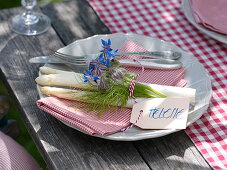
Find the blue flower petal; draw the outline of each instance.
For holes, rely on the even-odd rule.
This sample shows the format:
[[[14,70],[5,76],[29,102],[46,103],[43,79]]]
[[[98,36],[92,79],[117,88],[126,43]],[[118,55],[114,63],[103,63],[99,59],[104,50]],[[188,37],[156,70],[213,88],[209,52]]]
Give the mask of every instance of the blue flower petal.
[[[111,44],[111,40],[109,38],[108,41],[107,45],[110,46]]]
[[[105,54],[101,53],[98,58],[99,61],[103,59],[103,55]]]
[[[108,53],[108,58],[109,58],[113,57],[113,53],[109,52]]]
[[[95,80],[99,80],[100,78],[96,76],[94,76],[93,79]]]
[[[108,58],[106,61],[106,64],[105,64],[107,68],[110,66],[110,60]]]
[[[119,50],[118,49],[114,51],[113,54],[116,54]]]
[[[89,69],[93,71],[95,68],[95,66],[89,66]]]
[[[106,61],[105,60],[101,60],[103,61],[100,61],[100,63],[106,65]]]
[[[85,71],[88,75],[92,75],[91,71],[89,70],[85,70]]]
[[[102,45],[105,46],[106,46],[106,41],[102,39],[101,38]]]

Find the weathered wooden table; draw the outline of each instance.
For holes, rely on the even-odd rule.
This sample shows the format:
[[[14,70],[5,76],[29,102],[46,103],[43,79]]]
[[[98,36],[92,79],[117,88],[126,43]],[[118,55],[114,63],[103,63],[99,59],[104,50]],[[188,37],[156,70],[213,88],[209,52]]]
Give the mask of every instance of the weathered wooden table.
[[[65,125],[53,117],[38,109],[35,103],[39,98],[34,80],[38,75],[38,69],[41,65],[33,65],[28,62],[29,58],[49,53],[49,49],[57,49],[66,45],[76,40],[97,34],[110,33],[107,27],[101,21],[89,4],[84,0],[76,0],[76,1],[57,3],[43,6],[38,9],[50,17],[52,21],[52,27],[45,34],[30,37],[18,35],[12,32],[8,26],[8,19],[12,16],[22,11],[22,8],[9,9],[0,11],[0,55],[1,77],[4,81],[9,91],[15,100],[22,118],[48,166],[51,169],[57,169],[61,170],[68,169],[141,169],[210,169],[210,167],[195,147],[184,131],[172,134],[164,137],[134,142],[122,142],[110,141],[86,135],[71,128]]]

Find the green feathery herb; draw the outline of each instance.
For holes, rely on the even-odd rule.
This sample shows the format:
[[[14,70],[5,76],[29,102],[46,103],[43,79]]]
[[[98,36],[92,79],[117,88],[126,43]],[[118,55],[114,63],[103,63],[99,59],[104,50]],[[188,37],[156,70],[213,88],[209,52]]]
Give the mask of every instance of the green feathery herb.
[[[117,106],[123,107],[126,106],[129,96],[129,84],[126,83],[122,81],[120,82],[121,81],[117,82],[111,83],[108,85],[108,89],[101,89],[101,90],[90,93],[84,93],[83,97],[83,101],[87,102],[86,106],[84,107],[89,108],[89,111],[98,111],[98,115],[99,117],[108,110],[113,110],[117,108]],[[149,98],[166,97],[165,95],[154,90],[148,86],[138,83],[136,83],[134,91],[134,97],[143,98]]]

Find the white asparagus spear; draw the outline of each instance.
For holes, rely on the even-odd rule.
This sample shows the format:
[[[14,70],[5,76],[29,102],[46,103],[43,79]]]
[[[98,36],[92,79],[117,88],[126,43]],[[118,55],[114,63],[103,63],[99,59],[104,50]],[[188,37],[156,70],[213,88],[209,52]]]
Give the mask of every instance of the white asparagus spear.
[[[196,103],[195,102],[196,89],[191,88],[179,87],[173,86],[169,86],[153,84],[143,83],[144,84],[161,93],[167,96],[168,97],[188,97],[190,99],[190,103],[192,104]]]
[[[64,73],[73,74],[76,72],[66,71],[61,70],[48,67],[42,66],[44,67],[40,67],[39,69],[42,74],[59,74]],[[78,74],[80,73],[75,73]]]
[[[93,92],[88,92],[76,90],[71,89],[61,88],[45,86],[44,87],[40,87],[40,91],[44,94],[48,96],[55,96],[57,97],[71,100],[82,101],[82,96],[86,93],[91,93]]]
[[[84,83],[84,81],[82,75],[82,74],[77,73],[73,73],[67,74],[69,73],[64,73],[62,74],[56,74],[42,75],[40,76],[35,79],[36,83],[42,86],[63,86],[75,88],[88,89],[95,89],[91,87],[89,83]]]
[[[84,89],[89,90],[96,90],[98,89],[94,87],[94,88],[89,85],[91,84],[85,83],[84,82],[83,75],[80,73],[73,72],[60,70],[59,69],[55,69],[48,67],[42,66],[44,67],[40,67],[40,72],[48,75],[42,75],[40,76],[35,79],[36,83],[42,86],[61,86]]]
[[[70,89],[62,88],[53,87],[43,86],[45,87],[40,87],[40,91],[44,94],[48,96],[55,96],[60,98],[69,99],[67,100],[83,101],[83,97],[85,93],[92,93],[94,92],[83,91]],[[135,100],[133,99],[129,99],[125,107],[132,108],[135,103]],[[136,101],[139,102],[145,100],[145,98],[137,98]],[[92,103],[92,100],[91,101]]]

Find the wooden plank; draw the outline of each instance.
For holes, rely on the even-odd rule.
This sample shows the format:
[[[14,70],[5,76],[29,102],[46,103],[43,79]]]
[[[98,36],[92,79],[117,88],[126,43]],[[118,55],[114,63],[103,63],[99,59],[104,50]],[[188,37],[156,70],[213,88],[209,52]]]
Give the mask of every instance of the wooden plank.
[[[148,164],[152,169],[187,169],[195,169],[199,168],[204,169],[211,169],[190,140],[184,132],[179,132],[165,137],[143,141],[135,142],[135,145],[139,152]],[[90,9],[88,10],[84,8],[80,8],[74,7],[82,3],[82,0],[80,0],[64,3],[60,6],[54,6],[50,5],[42,8],[43,11],[52,18],[52,23],[58,35],[61,37],[63,42],[67,44],[81,37],[76,35],[84,35],[83,31],[78,34],[78,23],[86,19],[86,23],[80,29],[94,30],[94,32],[90,32],[84,36],[86,37],[93,33],[99,33],[96,28],[88,28],[92,26],[92,21],[88,20],[87,22],[87,17],[79,17],[74,15],[74,11],[78,11],[79,13],[83,13],[83,11],[93,11]],[[56,17],[61,19],[59,20],[53,19]],[[60,11],[64,11],[64,14],[60,13]],[[65,34],[62,30],[67,30]],[[74,10],[70,10],[72,6]],[[83,5],[79,5],[80,7]]]
[[[52,28],[46,33],[42,35],[28,37],[15,34],[10,30],[7,24],[0,25],[0,45],[2,49],[0,55],[1,77],[5,82],[11,95],[15,100],[22,117],[29,131],[48,165],[50,169],[58,169],[62,170],[67,169],[138,169],[149,169],[131,142],[115,142],[89,136],[70,128],[46,113],[38,109],[35,103],[39,98],[34,80],[38,75],[38,65],[29,64],[28,59],[32,57],[48,53],[49,49],[55,49],[64,46]],[[0,12],[0,21],[6,23],[9,17],[14,14],[19,13],[20,9],[9,9]],[[72,8],[71,10],[75,16],[81,15]],[[63,4],[54,4],[53,7],[59,8],[58,6]],[[83,36],[91,34],[84,31]],[[12,38],[7,38],[8,35]]]
[[[138,150],[142,156],[149,165],[153,170],[158,169],[166,170],[173,169],[173,170],[178,169],[187,169],[185,170],[192,169],[190,170],[199,169],[211,169],[211,168],[207,163],[191,141],[184,131],[181,131],[176,133],[168,135],[163,137],[147,140],[135,142],[135,145]]]
[[[69,2],[63,2],[58,4],[60,5],[52,5],[52,4],[44,6],[42,8],[43,13],[47,14],[51,19],[53,28],[54,28],[61,39],[64,43],[66,45],[78,39],[84,38],[97,34],[106,34],[110,33],[109,29],[102,23],[100,19],[95,12],[88,2],[85,0],[76,0]]]

